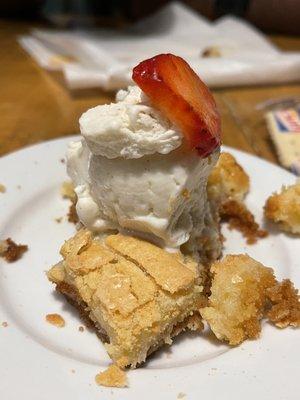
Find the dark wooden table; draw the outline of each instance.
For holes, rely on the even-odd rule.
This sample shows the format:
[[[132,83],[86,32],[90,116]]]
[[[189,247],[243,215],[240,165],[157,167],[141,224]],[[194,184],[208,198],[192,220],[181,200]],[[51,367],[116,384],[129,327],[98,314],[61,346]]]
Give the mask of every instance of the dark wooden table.
[[[113,94],[105,93],[99,90],[92,90],[73,92],[67,89],[60,74],[51,74],[41,68],[21,49],[16,40],[17,36],[31,30],[32,26],[28,24],[0,21],[0,123],[0,156],[30,144],[78,133],[78,119],[85,110],[98,104],[113,101]],[[296,95],[300,93],[300,84],[288,85],[222,89],[213,91],[222,115],[223,135],[224,144],[258,155],[276,163],[277,159],[268,135],[262,112],[257,109],[258,104],[269,99]],[[283,50],[300,50],[300,38],[270,36],[271,40]]]

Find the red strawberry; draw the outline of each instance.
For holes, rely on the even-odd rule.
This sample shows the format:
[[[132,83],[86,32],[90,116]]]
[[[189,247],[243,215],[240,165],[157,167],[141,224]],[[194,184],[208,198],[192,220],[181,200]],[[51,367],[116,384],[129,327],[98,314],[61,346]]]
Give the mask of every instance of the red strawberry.
[[[161,54],[150,59],[143,61],[133,69],[132,78],[150,99],[155,106],[171,121],[181,129],[187,141],[190,148],[196,148],[201,156],[205,157],[212,153],[220,144],[220,133],[221,129],[220,122],[220,117],[213,96],[207,87],[198,76],[182,58],[171,54]]]

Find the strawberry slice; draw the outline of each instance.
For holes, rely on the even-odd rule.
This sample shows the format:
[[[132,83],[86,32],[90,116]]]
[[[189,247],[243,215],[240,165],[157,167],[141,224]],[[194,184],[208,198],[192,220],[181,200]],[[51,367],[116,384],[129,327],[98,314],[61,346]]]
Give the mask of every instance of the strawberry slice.
[[[133,70],[132,78],[150,99],[155,106],[171,121],[182,131],[189,146],[192,149],[196,148],[200,156],[204,157],[209,155],[219,146],[221,141],[220,136],[221,127],[219,114],[213,96],[207,87],[198,76],[182,58],[171,54],[160,54],[137,65]]]

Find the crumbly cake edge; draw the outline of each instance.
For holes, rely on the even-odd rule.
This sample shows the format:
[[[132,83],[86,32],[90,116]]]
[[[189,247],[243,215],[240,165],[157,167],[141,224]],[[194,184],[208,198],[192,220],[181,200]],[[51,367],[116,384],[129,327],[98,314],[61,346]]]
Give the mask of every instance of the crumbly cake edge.
[[[88,306],[81,298],[76,288],[65,282],[55,283],[56,286],[56,290],[65,297],[68,302],[78,310],[81,318],[89,328],[93,329],[103,343],[109,343],[109,337],[104,329],[95,321],[90,316],[90,311]],[[148,349],[147,354],[144,360],[135,364],[127,365],[133,368],[138,367],[144,363],[148,357],[150,355],[168,342],[170,338],[174,338],[187,329],[195,331],[198,330],[202,330],[204,326],[199,312],[195,310],[192,315],[188,315],[182,320],[173,325],[171,333],[167,332],[156,344]]]

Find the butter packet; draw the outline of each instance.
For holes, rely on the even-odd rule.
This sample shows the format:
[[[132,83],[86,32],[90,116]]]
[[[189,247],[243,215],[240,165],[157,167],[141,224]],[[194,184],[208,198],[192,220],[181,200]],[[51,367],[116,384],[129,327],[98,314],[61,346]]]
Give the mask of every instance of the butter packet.
[[[293,107],[285,108],[267,112],[265,115],[270,135],[276,149],[280,163],[285,167],[289,169],[295,174],[300,176],[300,104],[298,104]]]

